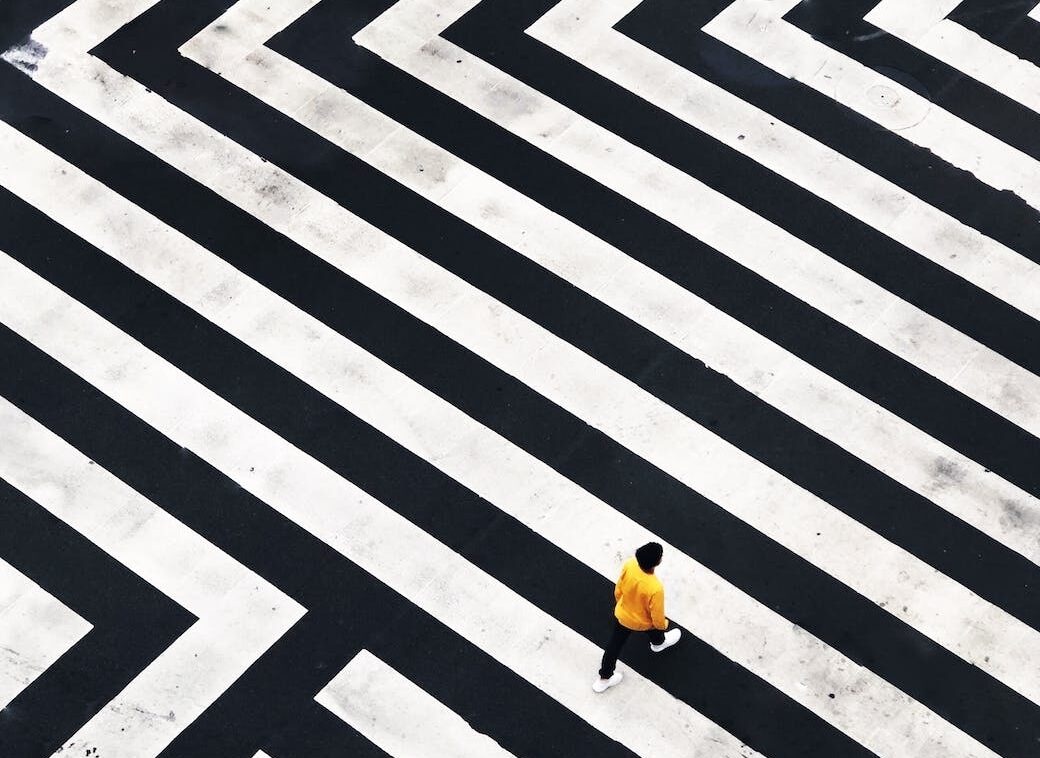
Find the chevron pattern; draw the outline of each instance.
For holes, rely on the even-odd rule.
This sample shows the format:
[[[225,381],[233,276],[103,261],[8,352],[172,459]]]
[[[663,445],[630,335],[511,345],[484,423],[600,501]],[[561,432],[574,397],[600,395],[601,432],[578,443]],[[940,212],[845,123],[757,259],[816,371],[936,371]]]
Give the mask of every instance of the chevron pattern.
[[[773,758],[1037,756],[1040,738],[1040,178],[1040,12],[1035,2],[919,0],[8,0],[0,10],[0,345],[7,359],[0,386],[0,758],[292,758],[296,756]],[[646,540],[664,542],[668,616],[687,631],[680,645],[659,657],[632,641],[622,654],[623,684],[599,696],[590,689],[610,627],[611,589],[621,562]]]

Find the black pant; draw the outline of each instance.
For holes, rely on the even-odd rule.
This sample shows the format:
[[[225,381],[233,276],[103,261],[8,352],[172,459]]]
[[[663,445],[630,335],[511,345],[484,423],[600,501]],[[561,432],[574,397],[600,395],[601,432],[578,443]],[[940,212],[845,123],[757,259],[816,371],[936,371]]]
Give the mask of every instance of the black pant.
[[[614,673],[616,662],[621,649],[631,633],[635,631],[623,626],[615,618],[612,633],[603,655],[599,676],[604,679],[610,678]],[[660,644],[664,642],[664,631],[657,629],[650,629],[647,633],[652,644]]]

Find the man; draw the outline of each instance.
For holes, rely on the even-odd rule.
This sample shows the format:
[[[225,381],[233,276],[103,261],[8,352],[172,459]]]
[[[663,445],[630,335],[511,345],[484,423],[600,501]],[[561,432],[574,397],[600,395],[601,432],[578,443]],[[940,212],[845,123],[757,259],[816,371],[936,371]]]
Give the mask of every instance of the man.
[[[680,629],[676,628],[667,631],[669,624],[665,615],[663,585],[655,574],[655,569],[661,564],[664,549],[659,543],[651,542],[639,548],[633,557],[625,562],[615,588],[615,620],[613,632],[603,654],[599,676],[593,684],[593,691],[600,693],[622,681],[622,671],[614,671],[620,650],[632,631],[649,631],[650,649],[655,653],[660,652],[677,643],[681,634]]]

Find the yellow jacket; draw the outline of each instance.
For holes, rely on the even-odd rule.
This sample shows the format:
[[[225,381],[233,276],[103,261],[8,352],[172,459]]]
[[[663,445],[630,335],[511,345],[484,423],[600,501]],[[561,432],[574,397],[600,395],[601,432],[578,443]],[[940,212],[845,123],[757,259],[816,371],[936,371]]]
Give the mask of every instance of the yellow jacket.
[[[664,591],[662,583],[654,574],[645,572],[640,568],[636,558],[632,557],[625,562],[615,588],[615,617],[622,626],[637,631],[645,631],[653,628],[665,630],[668,626],[664,608]]]

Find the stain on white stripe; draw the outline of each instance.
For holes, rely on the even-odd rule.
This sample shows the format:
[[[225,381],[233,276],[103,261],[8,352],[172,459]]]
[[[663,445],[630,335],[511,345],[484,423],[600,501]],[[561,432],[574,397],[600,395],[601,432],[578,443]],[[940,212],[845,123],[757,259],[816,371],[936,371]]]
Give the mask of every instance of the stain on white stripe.
[[[610,580],[615,580],[621,558],[633,544],[667,541],[639,526],[552,469],[365,351],[314,318],[286,302],[70,164],[5,125],[0,125],[0,180],[12,182],[11,189],[54,219],[312,386],[325,395]],[[669,615],[713,647],[851,735],[872,733],[880,719],[901,746],[912,736],[924,740],[919,749],[942,745],[937,716],[882,679],[816,639],[678,550],[668,547],[667,581],[670,588]]]
[[[942,212],[834,150],[615,30],[614,25],[640,4],[640,0],[564,0],[526,30],[533,36],[737,151],[748,156],[925,257],[968,280],[1034,318],[1040,318],[1040,266]],[[890,0],[891,6],[904,10],[924,4]],[[1040,84],[1033,92],[1040,99]]]
[[[304,609],[260,577],[205,540],[10,403],[0,397],[0,436],[4,439],[0,476],[194,615],[199,619],[56,752],[96,749],[107,758],[144,758],[157,755],[303,615]]]
[[[1040,68],[1031,61],[1022,59],[956,22],[946,18],[959,4],[959,0],[915,0],[911,4],[901,0],[883,0],[866,15],[865,20],[911,44],[931,56],[959,70],[1040,114]]]
[[[1012,191],[1035,208],[1040,208],[1040,164],[1028,155],[933,104],[910,89],[818,41],[782,18],[801,0],[736,0],[703,28],[706,32],[781,74],[802,82],[915,144],[928,149],[955,166],[969,172],[996,189]]]
[[[267,0],[242,0],[181,48],[189,58],[220,71],[225,78],[433,202],[597,298],[734,381],[888,475],[1036,563],[1040,563],[1040,506],[1036,499],[790,353],[663,276],[403,126],[348,93],[262,45],[292,20],[270,20],[260,12]],[[602,3],[612,15],[609,21],[581,0],[581,6],[568,7],[568,14],[610,29],[613,18],[633,4],[633,0]],[[993,508],[994,503],[1013,504],[1019,513],[1037,511],[1036,519],[1007,519],[1005,508]],[[936,473],[953,468],[962,479],[958,487],[943,486]],[[292,4],[302,15],[316,0],[296,0],[279,7],[284,15]],[[803,152],[799,164],[834,163]],[[727,117],[744,125],[754,121],[741,112]],[[665,79],[662,72],[651,70],[655,81]],[[229,35],[235,40],[228,48],[222,41]],[[434,173],[452,181],[430,180]],[[437,173],[419,169],[436,165]],[[713,99],[711,113],[720,109]]]
[[[69,56],[68,50],[80,50],[76,29],[62,26],[61,56],[48,55],[32,76],[41,83],[200,181],[274,228],[535,389],[885,608],[887,612],[906,607],[899,617],[961,657],[1039,700],[1040,681],[1031,671],[1039,641],[1037,632],[799,487],[558,338],[346,211],[328,198],[224,137],[85,53]]]
[[[177,443],[198,455],[260,499],[533,684],[605,734],[639,754],[684,758],[746,758],[757,755],[714,723],[633,671],[625,679],[634,706],[621,712],[591,691],[589,676],[600,656],[600,649],[396,513],[151,352],[94,313],[6,255],[0,254],[0,321]],[[168,687],[181,684],[168,672]],[[235,635],[225,635],[227,645],[235,645]]]
[[[511,754],[486,735],[476,731],[461,717],[388,665],[366,650],[361,650],[333,680],[317,694],[315,700],[394,758],[511,758]]]
[[[90,631],[92,625],[8,563],[0,559],[0,711]]]

